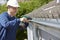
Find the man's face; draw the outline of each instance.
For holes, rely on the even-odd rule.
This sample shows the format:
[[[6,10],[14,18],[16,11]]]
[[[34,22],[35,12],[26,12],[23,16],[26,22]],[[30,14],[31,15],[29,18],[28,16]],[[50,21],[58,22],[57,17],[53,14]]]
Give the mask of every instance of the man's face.
[[[12,6],[8,7],[9,10],[12,16],[15,16],[18,10],[18,7],[10,7]]]

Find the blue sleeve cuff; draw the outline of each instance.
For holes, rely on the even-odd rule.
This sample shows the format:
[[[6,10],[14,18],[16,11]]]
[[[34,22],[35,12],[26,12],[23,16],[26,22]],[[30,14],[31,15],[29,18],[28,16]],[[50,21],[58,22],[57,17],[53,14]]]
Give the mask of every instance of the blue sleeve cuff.
[[[17,19],[17,23],[20,24],[20,19]]]

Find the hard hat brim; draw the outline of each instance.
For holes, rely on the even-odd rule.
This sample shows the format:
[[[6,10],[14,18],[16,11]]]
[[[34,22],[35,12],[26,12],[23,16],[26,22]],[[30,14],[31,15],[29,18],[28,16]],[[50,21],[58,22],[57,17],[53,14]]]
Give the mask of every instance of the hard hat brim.
[[[15,7],[19,7],[17,8],[21,7],[19,5],[17,6],[11,5],[7,5],[7,7],[10,6]]]

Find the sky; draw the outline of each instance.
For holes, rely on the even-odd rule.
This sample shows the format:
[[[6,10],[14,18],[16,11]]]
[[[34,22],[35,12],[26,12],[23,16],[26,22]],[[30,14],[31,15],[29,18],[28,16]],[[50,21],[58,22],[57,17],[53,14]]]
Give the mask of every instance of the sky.
[[[2,5],[6,3],[6,0],[0,0],[0,4],[2,4]]]

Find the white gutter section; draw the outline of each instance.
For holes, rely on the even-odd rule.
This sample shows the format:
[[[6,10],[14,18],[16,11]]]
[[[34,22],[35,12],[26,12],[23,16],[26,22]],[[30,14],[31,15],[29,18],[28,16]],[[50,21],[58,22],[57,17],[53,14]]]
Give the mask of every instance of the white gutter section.
[[[42,9],[45,11],[53,8],[57,6],[53,6],[48,8]]]

